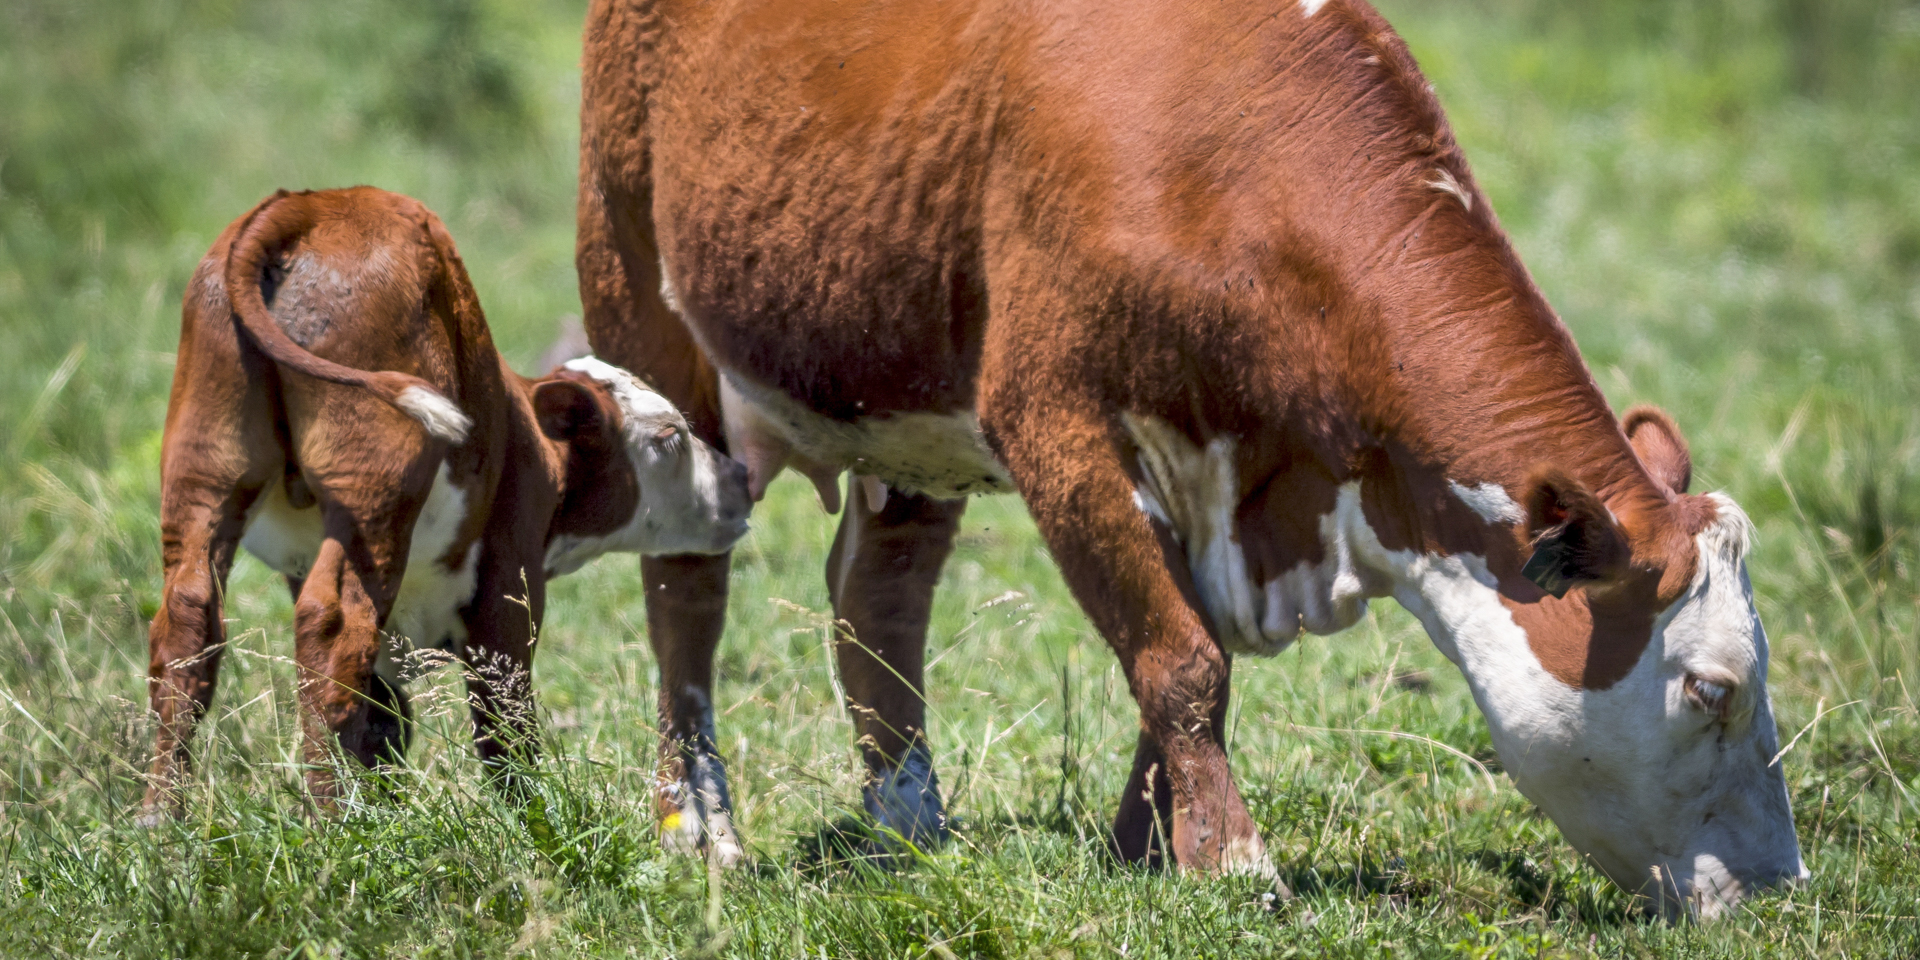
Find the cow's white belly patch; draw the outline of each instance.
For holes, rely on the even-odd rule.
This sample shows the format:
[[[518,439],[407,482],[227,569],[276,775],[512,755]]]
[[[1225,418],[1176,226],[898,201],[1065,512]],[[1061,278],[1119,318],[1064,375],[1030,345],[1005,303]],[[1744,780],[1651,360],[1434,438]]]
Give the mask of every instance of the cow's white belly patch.
[[[442,464],[414,526],[405,573],[384,633],[395,642],[384,645],[375,669],[390,681],[401,679],[396,657],[416,645],[452,650],[466,639],[466,630],[458,611],[472,599],[477,585],[478,540],[470,546],[456,568],[441,562],[455,542],[468,514],[466,492],[451,482],[446,465]],[[276,483],[265,489],[250,511],[240,545],[271,568],[286,576],[303,579],[310,573],[324,535],[319,506],[296,510],[287,500],[284,484]]]
[[[1338,509],[1319,519],[1324,558],[1318,563],[1303,562],[1264,583],[1254,583],[1234,528],[1234,516],[1240,500],[1233,439],[1217,437],[1203,450],[1160,418],[1128,413],[1122,419],[1139,448],[1142,483],[1135,493],[1136,505],[1169,528],[1186,553],[1189,572],[1218,639],[1228,652],[1273,656],[1289,645],[1303,630],[1323,636],[1347,628],[1364,615],[1368,596],[1384,595],[1385,584],[1371,584],[1356,563],[1347,529],[1353,519]]]
[[[765,387],[729,373],[723,373],[736,398],[749,406],[765,428],[776,430],[799,454],[817,463],[877,478],[891,488],[947,500],[978,494],[1013,492],[1014,487],[1008,474],[987,447],[976,415],[971,411],[941,414],[927,412],[879,413],[847,422],[822,416],[779,390]]]

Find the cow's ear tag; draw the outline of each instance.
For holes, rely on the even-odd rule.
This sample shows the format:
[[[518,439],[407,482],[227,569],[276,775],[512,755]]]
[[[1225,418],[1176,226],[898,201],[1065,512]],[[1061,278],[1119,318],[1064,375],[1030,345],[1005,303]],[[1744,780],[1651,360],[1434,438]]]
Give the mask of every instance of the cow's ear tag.
[[[1575,573],[1575,549],[1568,536],[1569,528],[1564,524],[1543,533],[1535,542],[1534,551],[1522,568],[1522,575],[1556,599],[1562,598],[1575,585],[1578,578]]]

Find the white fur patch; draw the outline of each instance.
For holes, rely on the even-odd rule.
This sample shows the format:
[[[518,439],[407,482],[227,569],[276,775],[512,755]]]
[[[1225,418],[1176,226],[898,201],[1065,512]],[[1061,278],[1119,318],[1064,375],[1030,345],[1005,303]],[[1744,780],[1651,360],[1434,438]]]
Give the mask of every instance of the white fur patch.
[[[287,500],[284,483],[276,482],[268,485],[249,509],[240,545],[276,572],[297,579],[304,579],[310,570],[324,536],[321,513],[317,505],[296,511]]]
[[[458,612],[472,600],[477,586],[477,565],[481,544],[476,538],[454,567],[443,562],[458,538],[469,511],[467,492],[451,483],[447,466],[443,464],[415,523],[405,575],[385,632],[398,642],[398,652],[417,647],[456,650],[467,639],[467,629]],[[383,657],[375,668],[392,680],[399,680],[399,666]]]
[[[1270,879],[1278,875],[1277,869],[1266,849],[1263,841],[1258,834],[1244,837],[1237,837],[1229,841],[1222,853],[1220,866],[1230,875],[1247,876]]]
[[[455,567],[443,562],[456,540],[469,512],[466,491],[452,483],[446,464],[442,464],[414,525],[410,547],[400,588],[388,617],[385,633],[400,642],[398,651],[390,651],[384,644],[375,668],[389,680],[397,680],[399,672],[393,654],[414,645],[445,648],[464,641],[467,632],[458,612],[471,601],[477,584],[478,540],[472,544]],[[286,576],[303,580],[310,572],[324,535],[319,506],[295,510],[286,499],[284,483],[274,483],[264,490],[250,511],[240,544],[269,567]]]
[[[713,742],[714,721],[710,699],[700,687],[689,685],[683,688],[683,700],[693,703],[696,714],[695,725],[701,746],[690,756],[686,780],[658,783],[660,794],[675,810],[664,816],[661,825],[661,844],[668,852],[684,855],[697,855],[705,843],[720,867],[729,869],[744,856],[744,849],[731,823],[729,790],[724,768],[717,758],[705,751]]]
[[[1436,167],[1434,179],[1427,182],[1426,186],[1438,191],[1452,195],[1458,200],[1466,211],[1471,212],[1473,204],[1472,196],[1450,171],[1441,167]]]
[[[630,372],[592,356],[586,356],[567,361],[563,366],[567,370],[583,373],[607,385],[626,416],[631,420],[643,421],[650,426],[663,419],[680,424],[685,422],[673,404]]]
[[[1648,646],[1627,676],[1603,691],[1570,687],[1544,670],[1482,558],[1468,553],[1444,556],[1385,550],[1360,513],[1358,485],[1342,487],[1340,512],[1353,518],[1350,531],[1360,565],[1380,570],[1394,582],[1394,597],[1421,621],[1438,649],[1460,666],[1489,725],[1496,750],[1519,789],[1552,817],[1566,838],[1623,887],[1661,897],[1662,889],[1641,885],[1651,875],[1676,888],[1682,906],[1710,916],[1740,894],[1743,875],[1794,876],[1803,873],[1783,781],[1767,763],[1776,742],[1764,691],[1765,642],[1739,555],[1747,537],[1744,516],[1729,500],[1715,499],[1722,516],[1697,538],[1702,561],[1692,591],[1657,616]],[[1754,723],[1717,728],[1684,697],[1685,676],[1710,665],[1740,679]]]
[[[1305,16],[1311,17],[1319,11],[1329,0],[1300,0],[1300,4]]]
[[[405,388],[394,400],[394,405],[415,419],[433,436],[452,443],[464,442],[472,427],[472,420],[450,400],[437,392],[427,388],[416,385]]]
[[[774,431],[803,458],[834,469],[850,468],[901,491],[952,500],[974,494],[1012,492],[1012,480],[987,447],[976,415],[970,411],[941,414],[927,412],[879,413],[847,422],[824,417],[777,389],[767,388],[722,370],[733,401],[749,409],[729,414],[729,434],[734,444],[745,444],[751,438],[731,436],[736,429]]]
[[[1473,487],[1468,487],[1450,479],[1447,484],[1454,495],[1489,524],[1518,524],[1526,521],[1525,512],[1510,496],[1502,486],[1496,483],[1484,482]]]
[[[663,257],[659,262],[659,267],[661,280],[660,287],[660,296],[669,310],[678,315],[683,313],[681,302],[672,283],[666,262]]]
[[[1135,503],[1144,513],[1167,526],[1185,551],[1190,575],[1221,646],[1234,653],[1275,655],[1296,639],[1302,629],[1322,635],[1340,631],[1363,617],[1369,593],[1348,544],[1345,521],[1337,511],[1321,519],[1323,558],[1319,564],[1304,562],[1263,584],[1254,584],[1233,525],[1239,497],[1234,441],[1226,436],[1213,439],[1203,451],[1162,419],[1128,413],[1122,419],[1139,448],[1143,487],[1134,491]]]

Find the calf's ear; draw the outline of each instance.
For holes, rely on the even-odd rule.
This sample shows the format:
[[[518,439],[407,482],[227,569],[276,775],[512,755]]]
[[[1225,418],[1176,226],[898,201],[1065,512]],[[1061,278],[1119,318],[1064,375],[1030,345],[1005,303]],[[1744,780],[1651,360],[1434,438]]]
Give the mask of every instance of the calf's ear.
[[[541,430],[547,437],[559,441],[572,441],[584,435],[600,433],[603,427],[601,411],[588,386],[570,379],[556,378],[540,382],[533,388],[532,403]]]
[[[1630,558],[1630,546],[1625,535],[1605,505],[1580,482],[1552,467],[1538,469],[1525,485],[1525,504],[1531,553],[1521,573],[1556,599],[1564,596],[1572,587],[1599,582],[1624,571]]]
[[[1643,405],[1630,408],[1622,418],[1622,427],[1637,455],[1652,476],[1675,494],[1687,493],[1691,477],[1691,463],[1688,445],[1672,418],[1658,407]]]

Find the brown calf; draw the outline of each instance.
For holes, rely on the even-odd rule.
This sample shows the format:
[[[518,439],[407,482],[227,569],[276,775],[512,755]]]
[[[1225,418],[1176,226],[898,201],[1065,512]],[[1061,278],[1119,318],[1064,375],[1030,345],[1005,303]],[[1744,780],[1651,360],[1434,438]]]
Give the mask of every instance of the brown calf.
[[[1711,914],[1756,886],[1802,873],[1765,690],[1766,646],[1743,571],[1747,522],[1726,497],[1689,495],[1686,445],[1664,414],[1614,418],[1569,337],[1511,249],[1405,46],[1362,0],[1152,0],[877,4],[828,0],[595,0],[585,38],[578,256],[587,330],[599,353],[640,371],[685,409],[695,429],[748,461],[756,492],[787,463],[820,480],[850,467],[866,495],[851,497],[827,570],[836,612],[856,631],[839,664],[871,768],[867,808],[901,834],[935,839],[944,827],[926,744],[919,680],[930,595],[968,494],[1018,490],[1077,598],[1120,658],[1142,716],[1135,766],[1114,825],[1117,850],[1199,869],[1271,869],[1230,773],[1223,741],[1232,653],[1273,654],[1303,631],[1334,632],[1356,621],[1369,598],[1393,596],[1464,670],[1514,779],[1604,871],[1627,887]],[[663,673],[669,776],[690,757],[716,771],[698,715],[724,600],[725,558],[650,560],[646,573]]]
[[[476,746],[494,767],[509,749],[531,749],[530,658],[544,606],[546,580],[609,550],[678,554],[725,552],[746,528],[745,471],[691,435],[679,411],[629,373],[593,360],[575,361],[541,381],[516,376],[499,357],[459,256],[438,217],[408,197],[361,188],[274,195],[228,227],[198,268],[184,297],[183,325],[161,456],[164,589],[150,632],[150,695],[160,723],[145,816],[158,819],[173,805],[196,723],[211,701],[223,647],[222,598],[236,547],[243,546],[286,577],[296,601],[295,647],[309,784],[324,803],[339,789],[325,765],[333,742],[363,765],[401,758],[406,748],[409,712],[395,658],[407,644],[446,649],[468,665]]]

